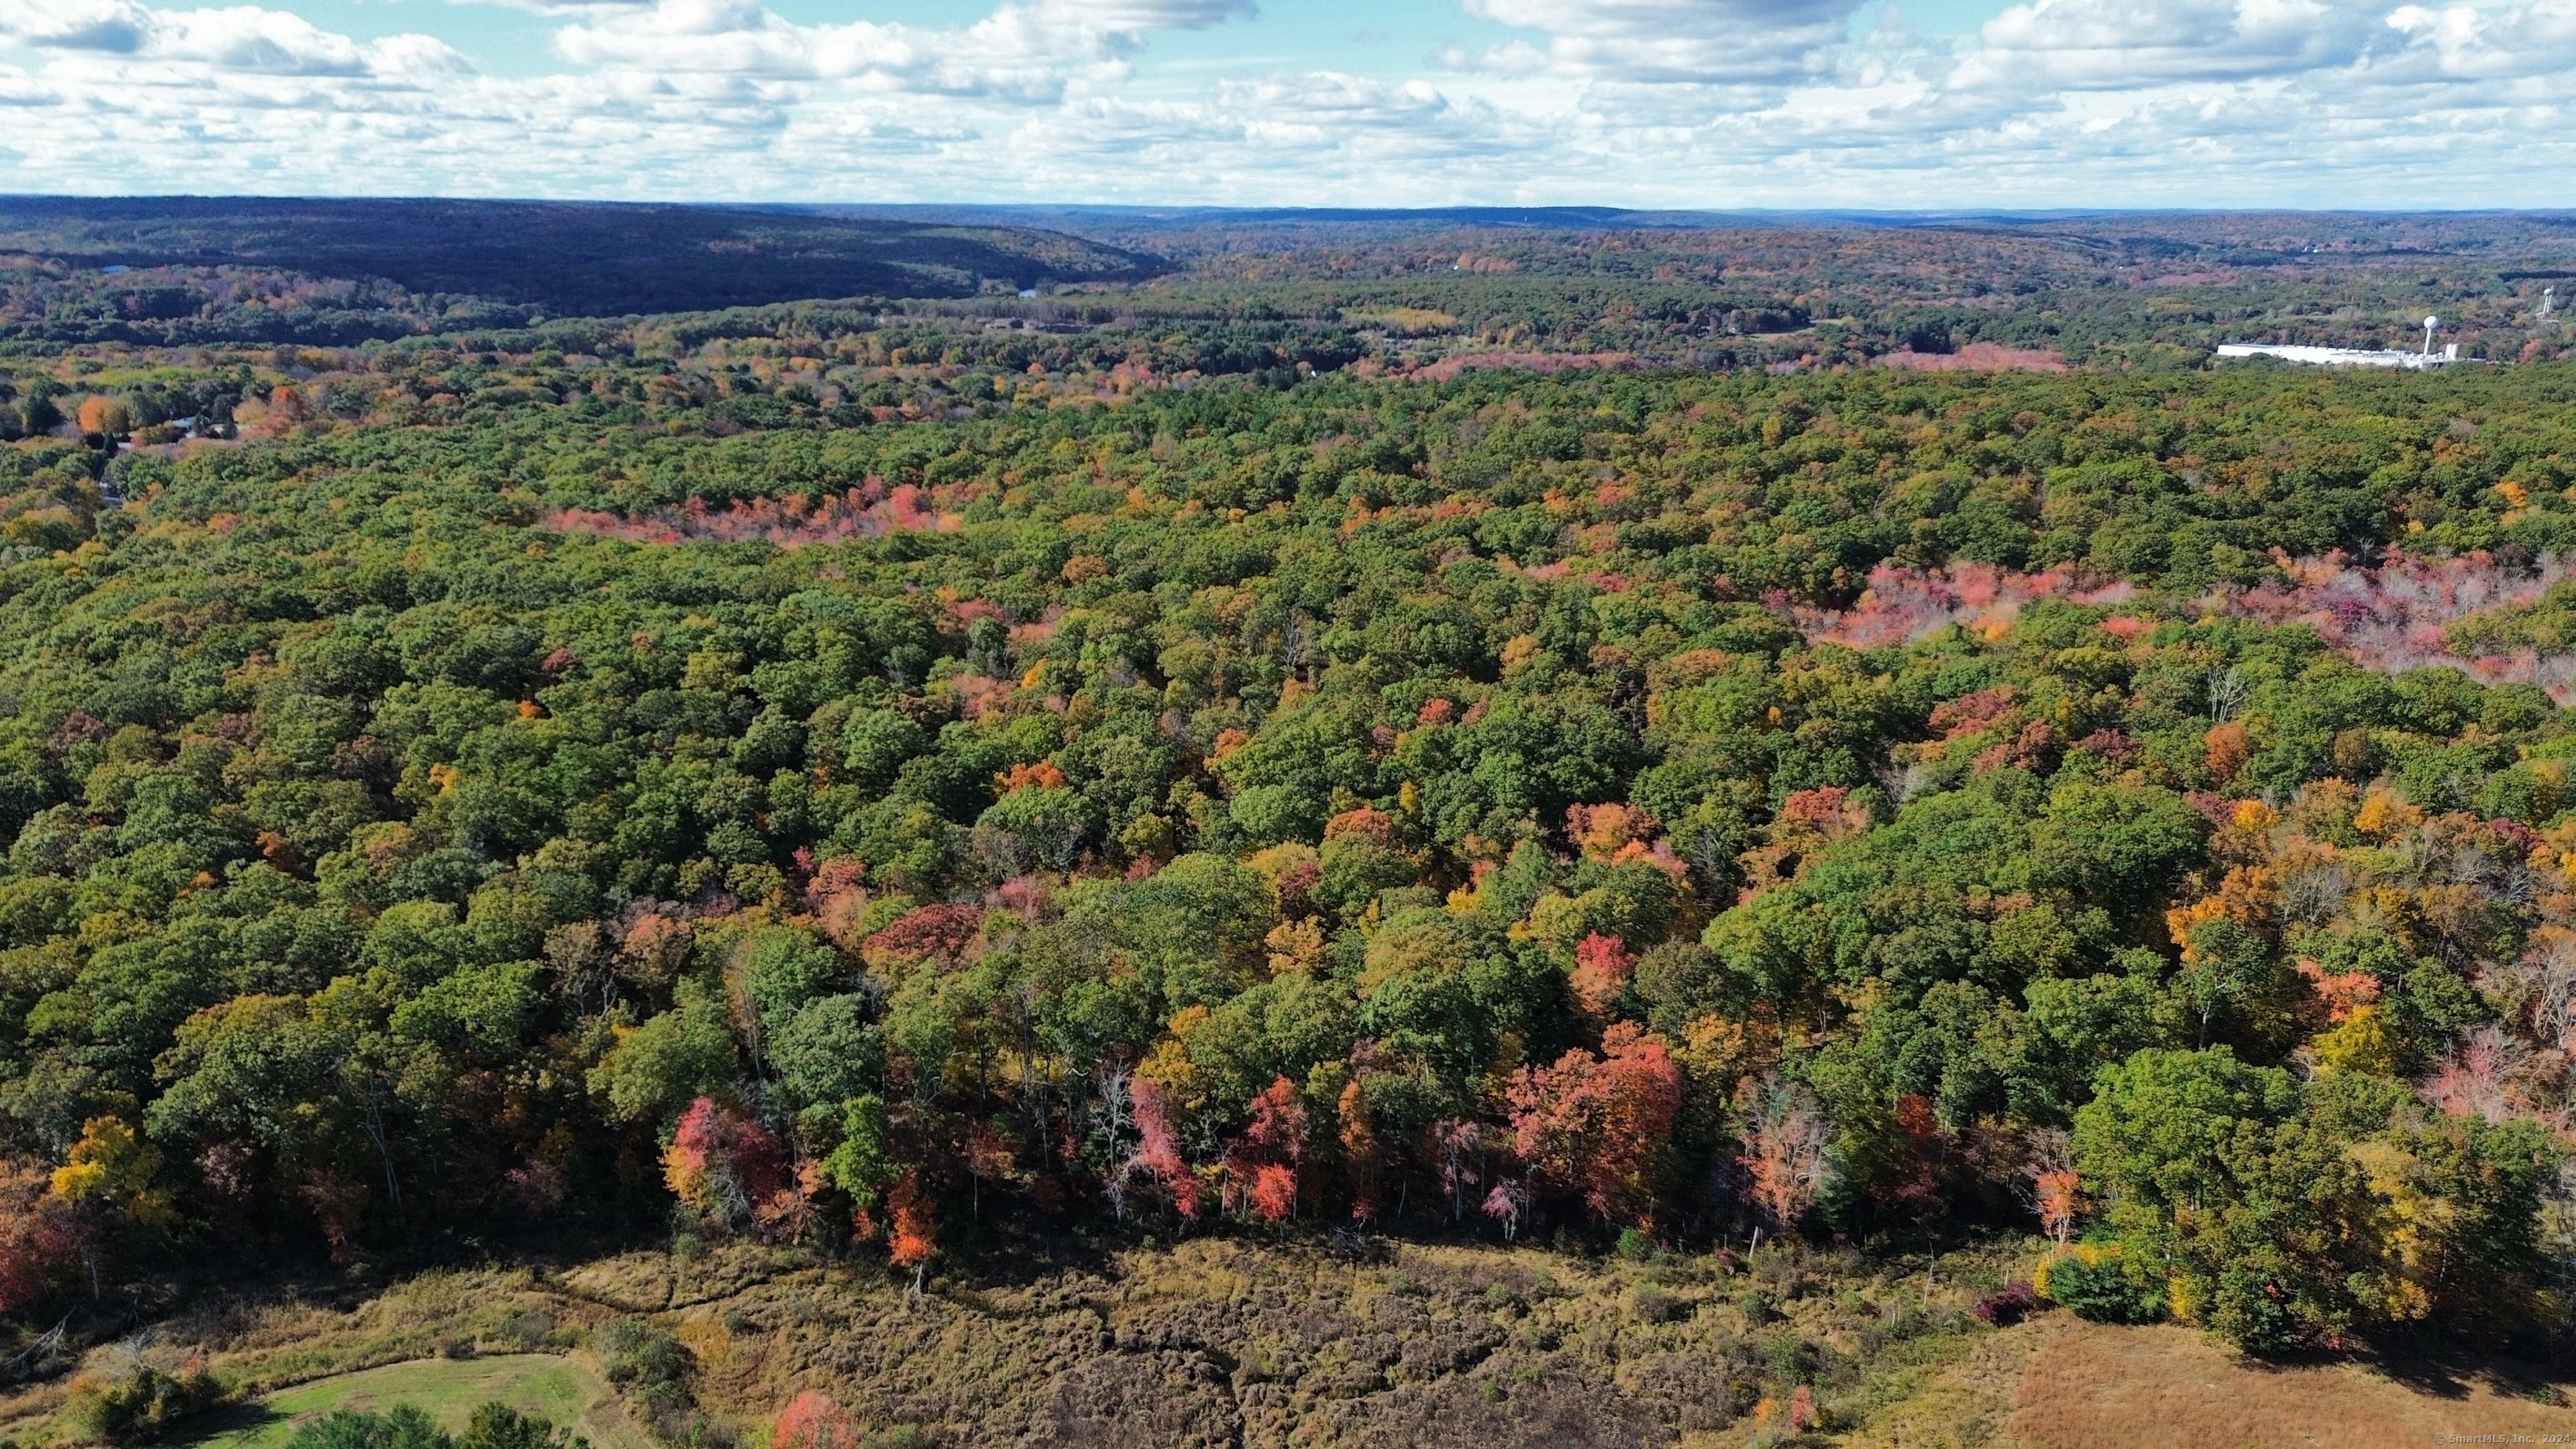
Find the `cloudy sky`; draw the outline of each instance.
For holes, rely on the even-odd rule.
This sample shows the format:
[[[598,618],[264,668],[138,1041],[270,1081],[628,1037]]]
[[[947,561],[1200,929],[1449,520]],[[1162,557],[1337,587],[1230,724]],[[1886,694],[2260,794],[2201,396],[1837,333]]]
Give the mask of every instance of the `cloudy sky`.
[[[1340,205],[1593,204],[1688,207],[2247,206],[2576,206],[2576,0],[2442,5],[2366,0],[1135,0],[265,0],[194,8],[151,0],[0,0],[0,191],[438,194],[705,200],[1093,202]]]

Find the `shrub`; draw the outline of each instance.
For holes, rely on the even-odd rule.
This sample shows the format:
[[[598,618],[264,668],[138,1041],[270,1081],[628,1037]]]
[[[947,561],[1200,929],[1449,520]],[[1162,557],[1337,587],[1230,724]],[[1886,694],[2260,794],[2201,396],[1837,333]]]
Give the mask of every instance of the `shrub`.
[[[457,1449],[590,1449],[586,1440],[566,1429],[559,1429],[544,1417],[521,1414],[499,1401],[488,1401],[475,1410],[464,1433],[456,1441]]]
[[[415,1404],[400,1404],[383,1413],[342,1410],[298,1427],[284,1449],[588,1449],[587,1441],[539,1416],[524,1415],[497,1401],[488,1401],[475,1409],[463,1434],[452,1437]]]
[[[2165,1307],[2156,1284],[2141,1281],[2118,1244],[2075,1244],[2042,1264],[2035,1276],[2035,1292],[2091,1321],[2128,1324],[2152,1322],[2164,1317]]]
[[[417,1405],[401,1404],[382,1414],[342,1410],[296,1428],[284,1449],[452,1449],[453,1440]]]
[[[645,1386],[682,1381],[690,1365],[689,1351],[673,1336],[646,1323],[632,1319],[612,1322],[599,1331],[595,1345],[609,1380],[616,1384]]]
[[[534,1352],[548,1345],[556,1332],[556,1326],[551,1316],[541,1310],[517,1309],[505,1316],[500,1325],[500,1334],[523,1351]]]
[[[772,1449],[860,1449],[861,1437],[846,1412],[828,1395],[810,1389],[798,1393],[784,1408],[773,1426]]]
[[[64,1418],[81,1440],[94,1443],[129,1444],[148,1442],[162,1436],[175,1422],[223,1402],[228,1395],[221,1383],[203,1368],[186,1369],[173,1376],[140,1362],[112,1374],[85,1375],[72,1384]]]
[[[610,1381],[634,1389],[641,1418],[663,1439],[684,1443],[708,1436],[713,1430],[694,1410],[694,1398],[685,1380],[693,1364],[688,1349],[669,1333],[637,1320],[618,1320],[600,1331],[594,1343]]]
[[[2040,1298],[2032,1283],[2014,1282],[1996,1291],[1980,1296],[1970,1310],[1983,1322],[2000,1327],[2016,1323],[2040,1306]]]

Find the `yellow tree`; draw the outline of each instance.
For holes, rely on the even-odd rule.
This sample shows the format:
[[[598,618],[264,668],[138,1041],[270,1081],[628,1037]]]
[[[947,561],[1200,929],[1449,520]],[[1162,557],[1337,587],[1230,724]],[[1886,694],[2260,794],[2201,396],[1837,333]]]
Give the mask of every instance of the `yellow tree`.
[[[88,1119],[65,1164],[51,1174],[50,1193],[91,1229],[78,1234],[95,1297],[100,1283],[96,1251],[103,1219],[119,1219],[157,1233],[176,1225],[177,1216],[170,1194],[157,1183],[161,1155],[120,1118],[105,1116]]]

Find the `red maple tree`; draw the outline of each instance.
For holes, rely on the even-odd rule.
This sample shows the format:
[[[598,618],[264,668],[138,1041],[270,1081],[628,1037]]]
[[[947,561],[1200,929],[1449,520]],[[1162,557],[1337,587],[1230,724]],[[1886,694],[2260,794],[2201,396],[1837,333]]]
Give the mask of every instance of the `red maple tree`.
[[[1575,949],[1576,965],[1569,984],[1583,1012],[1596,1020],[1607,1017],[1630,982],[1636,962],[1619,937],[1596,932],[1587,934]]]
[[[934,957],[951,963],[961,958],[982,927],[983,913],[978,907],[962,904],[934,904],[915,908],[866,938],[862,950],[870,960],[916,960]]]
[[[1522,1068],[1508,1090],[1514,1150],[1542,1186],[1580,1192],[1591,1211],[1602,1220],[1644,1220],[1662,1172],[1669,1130],[1681,1103],[1681,1077],[1663,1042],[1632,1023],[1620,1022],[1605,1030],[1601,1057],[1578,1049],[1567,1052],[1552,1068]]]
[[[1145,1172],[1166,1191],[1175,1210],[1186,1221],[1196,1221],[1200,1206],[1202,1184],[1180,1153],[1166,1088],[1161,1082],[1138,1075],[1131,1085],[1133,1112],[1140,1139],[1128,1168]]]
[[[1294,1083],[1282,1075],[1254,1099],[1247,1128],[1226,1147],[1227,1206],[1239,1210],[1247,1206],[1261,1220],[1276,1223],[1293,1216],[1297,1200],[1298,1174],[1305,1155],[1309,1124]]]
[[[907,1173],[888,1194],[893,1220],[888,1244],[890,1260],[895,1267],[912,1269],[914,1276],[909,1294],[920,1295],[927,1264],[937,1254],[935,1204],[920,1183],[918,1173]]]
[[[711,1221],[726,1224],[739,1222],[771,1203],[787,1186],[788,1157],[776,1138],[740,1112],[701,1095],[684,1114],[663,1157],[666,1183],[680,1200]]]

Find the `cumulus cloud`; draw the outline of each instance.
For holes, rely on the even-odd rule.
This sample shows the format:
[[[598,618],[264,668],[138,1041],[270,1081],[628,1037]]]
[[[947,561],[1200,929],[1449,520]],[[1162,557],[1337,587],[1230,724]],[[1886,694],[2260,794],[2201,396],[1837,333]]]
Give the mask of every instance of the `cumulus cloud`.
[[[1546,60],[1573,74],[1647,83],[1693,83],[1777,80],[1809,73],[1842,38],[1859,0],[1464,0],[1469,13],[1503,24],[1547,33]],[[1514,44],[1488,52],[1488,62],[1501,69],[1529,71],[1537,49]]]
[[[154,12],[127,0],[24,0],[0,13],[0,32],[18,43],[34,47],[132,54],[141,51],[159,26]]]
[[[1158,31],[1202,29],[1234,20],[1251,18],[1258,12],[1254,0],[1045,0],[1035,8],[1051,23],[1087,30],[1097,34],[1139,37]]]
[[[32,66],[0,61],[0,166],[19,189],[425,192],[735,199],[916,199],[1371,204],[1602,202],[1653,205],[2419,204],[2434,177],[2454,204],[2558,204],[2551,178],[2576,163],[2576,0],[2465,5],[2359,0],[2022,0],[1965,42],[1926,41],[1885,23],[1854,40],[1852,0],[1459,0],[1524,37],[1443,68],[1391,53],[1348,72],[1253,60],[1157,69],[1152,37],[1249,18],[1252,0],[995,0],[979,20],[951,26],[791,20],[756,0],[507,0],[555,14],[552,74],[486,75],[428,34],[363,40],[322,30],[284,5],[159,9],[145,0],[0,0],[0,54],[34,52]]]
[[[152,9],[131,0],[18,0],[0,12],[0,36],[30,48],[277,76],[363,78],[426,77],[467,72],[471,66],[451,47],[428,35],[405,34],[365,43],[319,28],[294,13],[248,6],[180,11]]]
[[[1022,104],[1056,102],[1076,77],[1115,78],[1148,35],[1159,30],[1202,28],[1254,13],[1250,0],[1040,0],[1034,4],[1005,4],[972,26],[949,28],[870,22],[806,25],[786,20],[753,0],[649,0],[643,4],[600,5],[556,34],[557,52],[579,64],[666,73],[707,73],[786,81],[839,80],[879,89],[982,97]]]
[[[1020,139],[1061,159],[1115,153],[1152,155],[1156,175],[1168,166],[1192,167],[1195,156],[1236,156],[1248,150],[1295,156],[1307,172],[1357,178],[1398,158],[1411,162],[1507,154],[1538,136],[1518,133],[1489,107],[1448,97],[1427,81],[1389,82],[1342,73],[1319,72],[1227,80],[1201,101],[1144,103],[1097,96],[1051,124],[1030,127]]]
[[[2385,24],[2411,42],[2402,59],[2392,62],[2391,71],[2434,74],[2446,79],[2491,80],[2558,74],[2576,69],[2576,0],[2540,0],[2533,4],[2499,11],[2453,6],[2437,10],[2411,3],[2389,13]]]
[[[2283,75],[2354,64],[2385,31],[2379,9],[2347,0],[2035,0],[2008,9],[1981,28],[1982,50],[1970,59],[1963,83],[2040,82],[2064,87],[2117,89],[2180,80],[2238,79]]]

